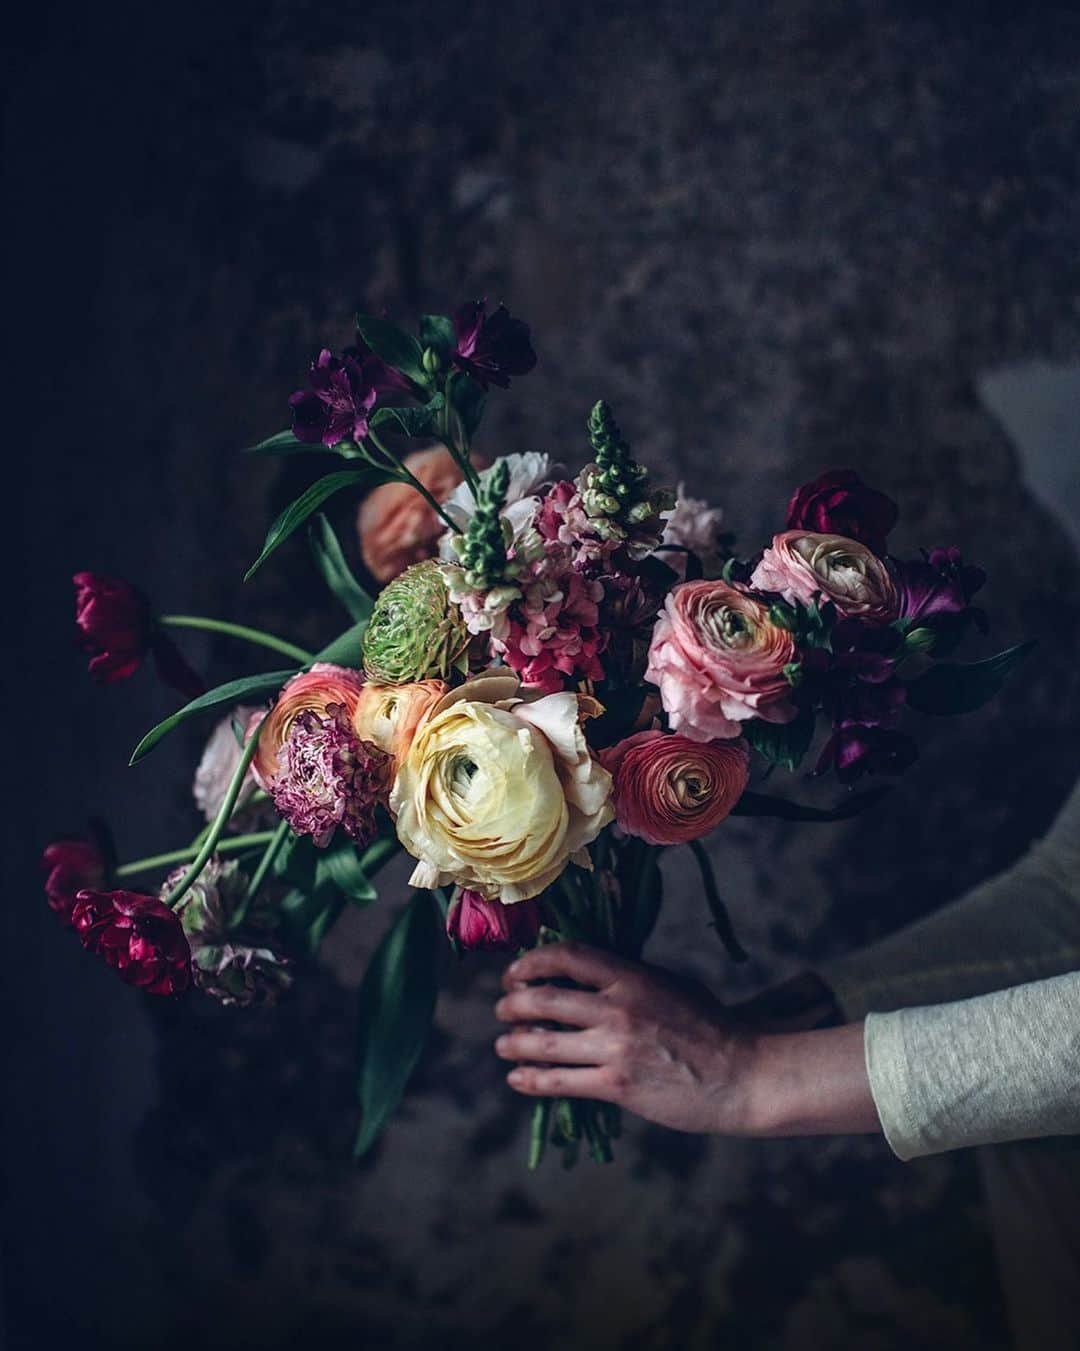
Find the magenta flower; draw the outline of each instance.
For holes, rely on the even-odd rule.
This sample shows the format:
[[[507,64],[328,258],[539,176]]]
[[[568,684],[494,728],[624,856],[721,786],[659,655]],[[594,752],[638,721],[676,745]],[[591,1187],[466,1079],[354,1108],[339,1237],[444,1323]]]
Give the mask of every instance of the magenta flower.
[[[539,933],[541,918],[539,905],[534,899],[505,905],[501,900],[488,900],[475,890],[461,889],[447,914],[447,935],[455,944],[463,950],[512,951],[533,945]]]
[[[365,349],[350,346],[339,358],[324,348],[310,368],[308,389],[295,392],[288,400],[293,414],[293,432],[297,439],[308,444],[320,443],[332,447],[345,440],[361,441],[368,434],[368,418],[380,395],[410,393],[412,389],[410,382]]]
[[[278,753],[279,772],[269,787],[275,808],[298,835],[311,835],[317,848],[326,848],[339,825],[361,848],[377,834],[375,807],[386,800],[389,787],[391,759],[373,744],[360,739],[352,728],[344,706],[330,703],[322,714],[306,709],[296,715],[285,744]]]
[[[909,737],[899,732],[881,727],[845,723],[836,727],[822,752],[814,773],[821,774],[831,767],[835,769],[838,778],[844,783],[854,782],[865,773],[899,774],[906,770],[916,761],[918,753],[915,742]]]
[[[848,468],[827,472],[796,490],[789,504],[785,530],[803,530],[822,534],[842,536],[862,542],[879,555],[884,555],[887,535],[895,525],[899,515],[897,505],[884,494],[866,486],[855,472]]]
[[[986,580],[986,573],[981,567],[964,564],[959,548],[936,548],[925,554],[923,559],[896,564],[897,586],[900,596],[900,616],[915,626],[937,615],[963,613]]]
[[[536,365],[536,355],[531,344],[529,327],[523,321],[513,318],[501,303],[490,316],[485,316],[486,300],[465,302],[452,317],[457,343],[452,358],[454,365],[469,374],[485,389],[492,384],[505,388],[510,385],[510,377],[527,374]]]
[[[604,670],[600,658],[609,636],[600,626],[599,606],[604,597],[603,585],[573,569],[563,551],[556,549],[534,571],[531,580],[527,574],[520,579],[525,601],[511,608],[507,633],[498,644],[498,650],[525,685],[550,693],[561,691],[573,679],[603,680]]]
[[[171,995],[183,992],[191,983],[191,953],[178,916],[154,896],[120,890],[109,892],[82,890],[72,910],[72,923],[87,950],[99,956],[128,983],[155,995]]]
[[[45,890],[47,904],[69,928],[72,924],[72,912],[78,895],[82,890],[99,888],[104,884],[106,873],[105,859],[100,848],[94,843],[85,839],[69,838],[51,842],[42,853],[42,868],[46,875]]]
[[[198,675],[190,668],[171,639],[155,622],[149,602],[143,593],[123,579],[85,571],[73,576],[76,593],[76,623],[80,648],[91,656],[89,671],[93,678],[103,683],[115,683],[131,677],[148,653],[152,655],[160,678],[190,698],[198,696],[206,688]]]

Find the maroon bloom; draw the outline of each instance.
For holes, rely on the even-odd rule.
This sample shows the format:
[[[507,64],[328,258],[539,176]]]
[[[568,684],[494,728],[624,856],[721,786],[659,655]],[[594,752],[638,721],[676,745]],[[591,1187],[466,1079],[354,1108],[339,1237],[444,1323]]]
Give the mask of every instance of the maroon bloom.
[[[844,783],[854,782],[865,773],[899,774],[907,770],[917,759],[917,746],[911,738],[899,732],[878,726],[867,726],[856,723],[843,723],[835,728],[819,759],[814,773],[820,774],[833,766],[839,780]]]
[[[308,389],[295,392],[288,400],[293,414],[293,431],[298,440],[310,444],[322,443],[330,448],[347,439],[359,442],[367,435],[369,415],[381,395],[408,393],[413,389],[410,382],[364,348],[350,347],[338,358],[324,348],[310,368]]]
[[[178,916],[155,897],[123,890],[109,892],[85,890],[79,893],[72,912],[73,925],[87,950],[99,956],[127,982],[152,994],[169,995],[182,993],[192,981],[190,949]]]
[[[913,626],[936,616],[960,614],[967,610],[972,599],[986,582],[986,573],[981,567],[964,564],[959,548],[937,548],[925,553],[923,559],[896,565],[897,587],[900,597],[900,617],[909,620]]]
[[[512,951],[531,946],[538,936],[541,923],[540,909],[536,900],[505,904],[498,900],[488,900],[474,890],[462,889],[447,915],[447,935],[462,950]]]
[[[68,928],[72,925],[72,912],[78,893],[84,890],[99,888],[104,885],[106,874],[105,859],[98,845],[85,839],[69,838],[51,842],[42,853],[42,868],[46,875],[45,892],[47,903]]]
[[[155,623],[149,602],[143,593],[123,579],[85,571],[73,576],[76,593],[76,621],[79,648],[90,655],[89,672],[93,678],[103,683],[115,683],[131,677],[148,653],[152,655],[160,678],[191,699],[202,693],[205,685],[184,659],[170,637]]]
[[[505,306],[500,304],[490,316],[485,316],[486,300],[465,302],[452,317],[457,343],[452,359],[456,366],[469,374],[485,389],[492,384],[505,388],[510,385],[510,377],[527,374],[536,364],[536,355],[532,347],[528,325],[510,315]]]
[[[849,469],[831,470],[796,490],[789,503],[786,530],[803,530],[857,540],[879,555],[884,555],[887,535],[895,525],[899,515],[897,506],[887,495],[866,486],[855,472]]]

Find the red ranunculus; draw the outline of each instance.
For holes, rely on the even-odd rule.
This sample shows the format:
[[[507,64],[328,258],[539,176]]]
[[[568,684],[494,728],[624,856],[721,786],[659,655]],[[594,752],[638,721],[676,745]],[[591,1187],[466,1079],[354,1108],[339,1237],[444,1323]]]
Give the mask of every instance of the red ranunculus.
[[[447,935],[464,950],[513,951],[533,945],[539,932],[541,920],[538,902],[530,900],[507,904],[497,900],[488,900],[474,890],[462,889],[447,915]]]
[[[48,905],[69,928],[72,923],[72,912],[78,893],[84,890],[102,887],[106,874],[105,859],[97,845],[85,839],[69,838],[51,842],[42,853],[42,868],[46,875],[45,892]]]
[[[85,571],[73,576],[76,593],[76,621],[80,648],[90,655],[89,672],[94,678],[104,683],[115,683],[131,676],[148,653],[153,655],[159,677],[189,698],[197,697],[205,688],[203,682],[187,664],[170,637],[156,625],[149,602],[143,593],[123,579]]]
[[[72,922],[86,949],[99,956],[127,982],[152,994],[163,995],[179,994],[188,988],[192,981],[190,948],[178,916],[156,897],[122,890],[109,892],[84,890],[79,893],[72,911]]]
[[[789,504],[786,530],[805,530],[817,533],[842,536],[862,542],[881,556],[885,553],[887,536],[898,520],[898,509],[895,503],[884,494],[866,486],[855,472],[848,468],[826,472],[794,493]]]

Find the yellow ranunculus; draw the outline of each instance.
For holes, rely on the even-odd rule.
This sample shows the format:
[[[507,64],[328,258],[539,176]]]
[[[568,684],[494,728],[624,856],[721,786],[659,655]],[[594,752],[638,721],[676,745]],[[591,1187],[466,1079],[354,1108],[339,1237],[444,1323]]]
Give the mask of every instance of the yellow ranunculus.
[[[396,776],[390,802],[401,843],[418,861],[411,884],[424,887],[454,883],[508,904],[536,896],[559,876],[570,859],[588,866],[586,847],[613,818],[610,774],[591,756],[582,731],[582,719],[601,711],[596,701],[571,693],[556,693],[531,701],[520,699],[516,677],[493,674],[474,680],[447,695],[418,730]]]

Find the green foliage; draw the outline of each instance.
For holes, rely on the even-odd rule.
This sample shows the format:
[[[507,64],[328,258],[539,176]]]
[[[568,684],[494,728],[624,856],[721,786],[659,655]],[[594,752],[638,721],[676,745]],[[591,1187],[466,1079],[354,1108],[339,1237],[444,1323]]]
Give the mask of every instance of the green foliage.
[[[809,747],[813,737],[815,726],[815,715],[811,709],[802,709],[794,720],[785,724],[776,724],[757,719],[748,720],[742,724],[743,734],[748,743],[771,763],[792,771],[797,768]]]
[[[319,453],[328,453],[328,448],[320,443],[308,443],[299,440],[291,430],[284,430],[244,450],[246,454],[270,456],[281,456],[312,452]]]
[[[427,387],[430,379],[423,365],[423,349],[414,337],[383,318],[359,313],[356,319],[357,331],[370,350],[388,365],[422,387]]]
[[[227,682],[197,697],[158,724],[145,735],[135,748],[129,763],[133,765],[155,748],[158,743],[176,727],[191,717],[226,705],[235,704],[247,698],[275,693],[295,673],[295,669],[271,672]]]
[[[710,858],[703,844],[696,840],[690,842],[689,846],[698,865],[707,904],[712,917],[712,923],[733,962],[740,963],[748,961],[748,955],[737,939],[731,919],[719,892]]]
[[[731,812],[732,816],[769,817],[777,819],[810,823],[832,823],[852,818],[877,804],[893,790],[884,786],[852,794],[834,808],[817,808],[770,795],[745,791]]]
[[[456,348],[457,340],[452,320],[448,316],[436,315],[422,315],[419,324],[420,344],[425,348],[431,347],[444,352],[452,351]]]
[[[1006,679],[1026,658],[1037,644],[1032,640],[1005,650],[991,657],[975,663],[940,662],[907,686],[907,702],[909,707],[924,713],[938,715],[951,715],[971,712],[983,706],[1000,691]]]
[[[352,619],[358,623],[366,623],[375,602],[355,578],[345,558],[339,541],[325,514],[319,513],[309,525],[309,542],[319,571],[331,591],[346,610]]]
[[[371,486],[394,479],[394,475],[387,470],[369,467],[364,469],[336,471],[318,480],[284,510],[270,527],[261,554],[245,575],[244,581],[248,581],[278,547],[289,537],[334,494],[347,487]]]
[[[420,406],[411,405],[393,406],[388,405],[377,408],[369,421],[369,425],[375,429],[390,423],[396,423],[398,428],[405,436],[416,437],[428,435],[435,429],[437,415],[443,407],[445,402],[443,395],[437,394],[427,403]]]

